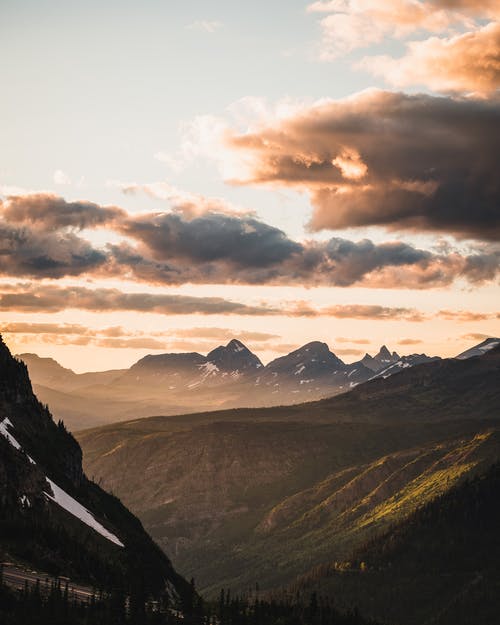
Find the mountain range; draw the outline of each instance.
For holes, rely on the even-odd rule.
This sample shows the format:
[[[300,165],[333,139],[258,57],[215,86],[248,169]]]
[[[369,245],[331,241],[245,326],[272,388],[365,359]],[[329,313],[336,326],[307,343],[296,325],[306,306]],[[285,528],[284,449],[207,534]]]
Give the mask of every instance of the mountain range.
[[[34,396],[25,363],[12,357],[0,341],[0,551],[3,560],[12,560],[95,587],[121,589],[131,597],[164,594],[185,607],[193,600],[193,587],[184,577],[194,575],[207,597],[218,595],[221,587],[251,598],[256,581],[269,609],[284,597],[294,597],[295,606],[313,606],[317,594],[346,611],[358,605],[365,616],[403,625],[465,625],[472,622],[492,625],[497,617],[499,584],[497,572],[500,471],[500,342],[493,338],[457,359],[432,359],[419,363],[381,349],[379,371],[346,392],[315,401],[285,406],[244,408],[140,419],[77,432],[78,442]],[[309,353],[312,373],[320,380],[323,369],[341,366],[324,344],[311,344],[275,363],[268,376],[302,368],[305,355]],[[210,363],[222,373],[248,368],[260,373],[263,364],[249,357],[241,343],[231,344],[212,353]],[[191,359],[164,354],[162,383],[175,376]],[[152,541],[141,524],[116,497],[108,494],[95,481],[120,496],[173,562]],[[158,375],[157,367],[148,357],[139,366],[139,376]],[[359,623],[363,619],[352,613],[333,621]]]
[[[42,358],[34,354],[19,354],[20,358],[26,363],[38,397],[50,406],[56,417],[63,420],[70,430],[74,431],[121,420],[156,415],[172,415],[195,411],[201,411],[248,406],[253,407],[300,403],[342,393],[376,376],[386,377],[408,367],[438,359],[424,354],[415,354],[401,357],[383,346],[375,356],[366,355],[358,362],[346,364],[330,350],[326,343],[314,341],[265,365],[239,340],[233,339],[204,356],[198,353],[170,353],[146,356],[127,369],[77,374],[49,358]]]
[[[186,576],[195,575],[201,589],[210,596],[224,585],[242,593],[258,579],[262,589],[281,588],[315,567],[348,561],[357,551],[467,479],[481,474],[500,458],[500,347],[493,347],[481,356],[464,359],[440,359],[408,367],[398,367],[398,374],[375,377],[342,394],[312,402],[287,406],[239,409],[133,420],[77,433],[87,470],[120,496],[139,517],[156,541],[170,554],[176,567]]]

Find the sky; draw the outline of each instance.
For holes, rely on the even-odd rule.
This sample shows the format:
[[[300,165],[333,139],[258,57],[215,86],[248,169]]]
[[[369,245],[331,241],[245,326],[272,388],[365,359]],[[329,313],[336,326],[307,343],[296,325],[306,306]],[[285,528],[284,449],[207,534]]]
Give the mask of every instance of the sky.
[[[499,0],[352,0],[224,2],[106,1],[0,0],[0,331],[13,353],[36,352],[77,371],[128,367],[147,353],[209,350],[236,337],[243,341],[265,362],[312,340],[324,341],[348,363],[386,344],[397,352],[452,356],[487,337],[500,335],[500,181],[497,168],[500,145],[500,5]]]

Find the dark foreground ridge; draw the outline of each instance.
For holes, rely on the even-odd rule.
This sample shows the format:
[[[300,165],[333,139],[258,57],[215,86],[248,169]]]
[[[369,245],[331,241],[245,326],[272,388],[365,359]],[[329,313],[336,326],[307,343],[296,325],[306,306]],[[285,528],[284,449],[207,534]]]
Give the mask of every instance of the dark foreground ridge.
[[[34,395],[25,364],[12,357],[6,345],[0,340],[0,546],[2,560],[25,562],[53,575],[65,575],[100,589],[120,588],[124,592],[145,596],[166,594],[173,600],[181,600],[190,587],[175,571],[166,555],[159,549],[144,530],[139,520],[125,508],[117,498],[107,493],[87,477],[82,469],[82,453],[79,445],[62,423],[55,425],[47,407],[40,404]]]

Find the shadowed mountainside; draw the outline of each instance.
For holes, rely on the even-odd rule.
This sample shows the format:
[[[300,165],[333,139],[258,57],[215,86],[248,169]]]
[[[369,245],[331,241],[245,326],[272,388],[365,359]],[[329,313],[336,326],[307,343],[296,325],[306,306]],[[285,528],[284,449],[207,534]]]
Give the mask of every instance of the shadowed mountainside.
[[[33,392],[25,364],[12,357],[8,349],[0,338],[0,549],[3,558],[18,560],[52,573],[69,576],[102,588],[120,587],[124,590],[159,593],[168,589],[174,595],[181,596],[188,591],[188,584],[174,569],[168,559],[147,535],[139,521],[114,497],[89,480],[82,469],[82,454],[79,444],[61,423],[55,424],[48,409],[39,403]]]
[[[347,557],[349,553],[468,476],[484,469],[500,456],[499,388],[500,350],[496,349],[477,359],[436,361],[406,369],[386,379],[375,379],[343,395],[313,403],[265,409],[245,409],[171,417],[143,419],[78,433],[87,470],[124,499],[185,575],[195,575],[201,588],[213,592],[223,584],[243,591],[257,576],[265,588],[276,587],[317,564]]]

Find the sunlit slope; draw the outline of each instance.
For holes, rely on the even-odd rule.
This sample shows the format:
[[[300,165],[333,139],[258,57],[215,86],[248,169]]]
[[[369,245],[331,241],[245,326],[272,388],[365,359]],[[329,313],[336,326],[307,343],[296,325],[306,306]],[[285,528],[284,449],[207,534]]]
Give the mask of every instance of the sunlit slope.
[[[500,605],[500,577],[498,573],[498,558],[500,554],[500,464],[495,465],[474,479],[458,484],[402,521],[391,526],[390,530],[352,554],[348,561],[332,563],[316,568],[294,581],[289,590],[308,596],[312,590],[334,598],[339,606],[358,605],[363,612],[387,622],[396,622],[402,625],[467,625],[474,622],[483,625],[497,625]]]
[[[477,360],[431,363],[367,384],[346,395],[316,403],[262,410],[238,410],[170,418],[151,418],[83,432],[78,437],[83,448],[86,470],[119,496],[141,519],[149,531],[170,555],[182,573],[195,576],[200,587],[215,591],[221,584],[242,590],[258,578],[263,587],[272,587],[289,581],[318,563],[344,558],[358,546],[473,473],[480,471],[500,457],[498,353],[492,353]]]

